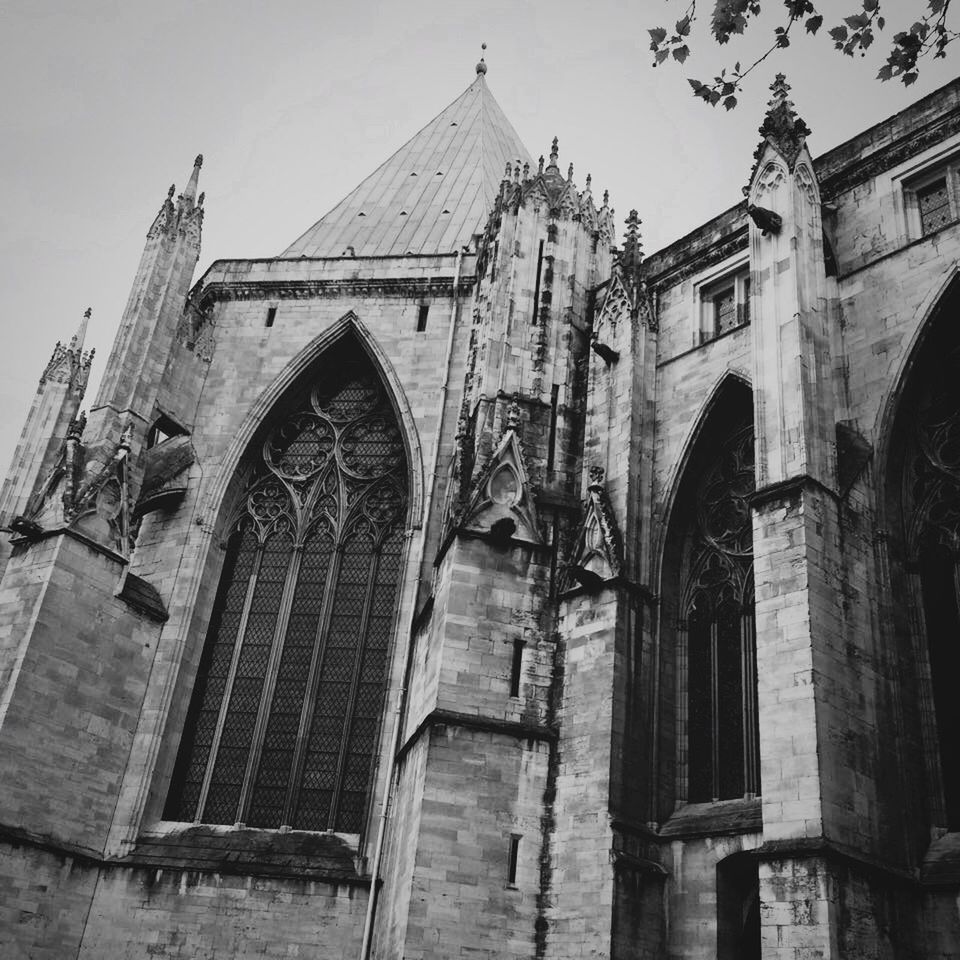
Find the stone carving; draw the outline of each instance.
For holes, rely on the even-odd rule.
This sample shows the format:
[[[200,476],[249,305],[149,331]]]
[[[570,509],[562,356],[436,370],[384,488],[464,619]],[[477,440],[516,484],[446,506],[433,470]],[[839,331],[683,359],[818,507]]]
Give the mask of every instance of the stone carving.
[[[605,488],[605,470],[595,465],[590,467],[584,516],[577,535],[572,552],[561,582],[561,590],[569,590],[581,586],[589,590],[596,589],[612,579],[622,576],[624,569],[624,556],[622,540]]]

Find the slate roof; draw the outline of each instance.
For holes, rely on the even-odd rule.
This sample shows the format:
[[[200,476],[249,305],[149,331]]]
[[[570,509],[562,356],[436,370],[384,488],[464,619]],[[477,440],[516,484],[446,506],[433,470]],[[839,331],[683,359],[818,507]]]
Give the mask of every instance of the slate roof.
[[[286,250],[282,257],[364,256],[447,253],[456,251],[483,229],[509,160],[531,162],[528,152],[488,88],[482,72],[464,92]]]

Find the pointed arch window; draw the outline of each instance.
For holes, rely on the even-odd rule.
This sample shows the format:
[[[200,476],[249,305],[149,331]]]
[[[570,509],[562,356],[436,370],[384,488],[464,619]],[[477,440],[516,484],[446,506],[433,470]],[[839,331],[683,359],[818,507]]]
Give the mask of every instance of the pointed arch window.
[[[355,833],[361,830],[372,777],[401,572],[407,497],[407,462],[400,431],[381,380],[361,347],[350,341],[329,350],[315,371],[305,398],[273,423],[263,443],[248,458],[242,500],[229,525],[225,562],[164,814],[172,820]]]
[[[686,744],[686,800],[692,802],[731,799],[760,793],[757,714],[756,644],[754,612],[752,523],[748,500],[755,488],[754,465],[754,439],[752,423],[741,424],[721,438],[699,478],[687,531],[681,593],[680,647],[685,653],[685,715],[682,719]]]
[[[952,831],[960,831],[960,757],[956,751],[960,735],[960,700],[956,693],[960,667],[960,375],[960,335],[951,321],[934,330],[904,393],[897,430],[898,446],[903,452],[899,482],[907,574],[917,634],[916,658],[920,664],[921,710],[926,716],[924,738],[930,745],[927,761],[931,781],[940,783],[932,789],[934,821]],[[952,322],[957,300],[946,314]]]

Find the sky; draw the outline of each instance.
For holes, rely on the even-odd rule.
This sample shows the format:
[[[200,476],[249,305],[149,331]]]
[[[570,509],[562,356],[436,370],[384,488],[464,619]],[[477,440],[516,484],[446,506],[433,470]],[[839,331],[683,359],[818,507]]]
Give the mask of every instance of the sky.
[[[0,8],[0,176],[6,187],[0,229],[0,303],[3,319],[5,367],[0,383],[0,471],[8,465],[39,378],[57,340],[69,341],[88,305],[94,310],[86,344],[98,351],[86,403],[91,404],[129,292],[146,234],[171,182],[183,189],[197,153],[205,154],[200,186],[206,193],[203,246],[196,278],[216,259],[276,256],[471,83],[484,41],[488,85],[532,155],[547,154],[553,136],[559,137],[561,169],[572,161],[579,186],[590,172],[596,197],[608,188],[620,224],[634,206],[640,213],[646,252],[654,252],[740,200],[775,72],[786,72],[798,111],[812,129],[809,145],[816,156],[953,79],[960,70],[960,42],[943,61],[927,62],[913,87],[873,80],[885,57],[883,34],[865,59],[840,56],[825,36],[802,36],[757,67],[734,112],[713,109],[692,97],[686,78],[705,80],[737,61],[751,62],[761,53],[783,7],[772,0],[745,36],[719,48],[698,23],[687,62],[652,68],[647,29],[682,17],[687,0],[504,2],[329,0],[224,0],[144,2],[5,0]],[[923,0],[884,0],[888,36],[916,20]],[[858,0],[821,0],[821,8],[853,14]]]

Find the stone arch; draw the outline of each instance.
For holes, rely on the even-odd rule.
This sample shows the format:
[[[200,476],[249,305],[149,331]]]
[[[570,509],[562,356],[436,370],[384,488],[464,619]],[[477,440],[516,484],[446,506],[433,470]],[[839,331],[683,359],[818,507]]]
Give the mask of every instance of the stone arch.
[[[219,584],[196,678],[190,678],[191,702],[165,808],[165,819],[229,824],[231,816],[257,827],[282,827],[362,833],[376,786],[376,756],[384,741],[385,689],[396,650],[399,616],[407,590],[411,522],[422,507],[422,469],[412,415],[388,361],[351,311],[294,358],[252,407],[226,455],[208,497],[219,506],[215,529],[227,551],[222,562],[206,565]],[[326,791],[313,785],[311,765],[326,763],[314,736],[321,723],[337,727],[340,746],[327,749],[336,779],[330,800],[302,798]],[[236,738],[227,731],[244,708],[255,717],[227,788],[220,769]],[[248,645],[262,646],[249,708],[242,707]],[[327,677],[328,665],[340,649],[349,677],[345,685]],[[321,710],[343,693],[344,711],[323,719]],[[284,785],[272,785],[268,763],[283,768]],[[266,623],[258,640],[256,616]]]
[[[756,680],[753,620],[752,527],[747,498],[755,486],[752,390],[743,374],[727,371],[716,381],[689,433],[675,471],[658,550],[660,611],[657,642],[659,649],[658,819],[669,817],[678,803],[725,799],[759,792],[756,716]],[[736,681],[721,690],[722,671],[734,663],[746,665]],[[729,529],[715,528],[715,516],[735,517],[736,521]],[[724,727],[727,715],[750,718],[735,729]],[[712,720],[703,718],[697,709],[710,696]],[[731,744],[737,759],[726,758],[724,743]],[[709,777],[698,776],[707,763]],[[709,753],[706,761],[697,751]]]
[[[415,419],[404,389],[393,365],[377,340],[353,310],[349,310],[296,354],[263,392],[247,413],[229,449],[223,458],[217,475],[208,488],[201,512],[209,516],[217,514],[240,462],[267,416],[307,373],[316,360],[339,341],[352,335],[368,354],[387,386],[387,393],[402,429],[409,471],[410,523],[416,527],[422,526],[425,488],[422,449]]]
[[[717,406],[731,389],[744,388],[752,392],[752,382],[744,371],[730,367],[716,377],[690,426],[681,446],[681,453],[668,474],[664,487],[666,494],[660,510],[663,521],[658,532],[658,538],[654,548],[655,582],[659,583],[664,547],[681,480],[686,475],[691,456],[696,449],[704,428]]]
[[[960,458],[954,452],[960,436],[960,329],[955,321],[960,308],[960,273],[953,264],[917,310],[917,323],[898,361],[896,378],[877,415],[878,511],[881,518],[881,551],[885,559],[883,592],[890,615],[883,619],[898,663],[903,695],[904,784],[918,808],[917,837],[921,846],[930,827],[960,832],[960,759],[955,754],[960,731],[960,706],[954,693],[960,673],[960,589]]]

